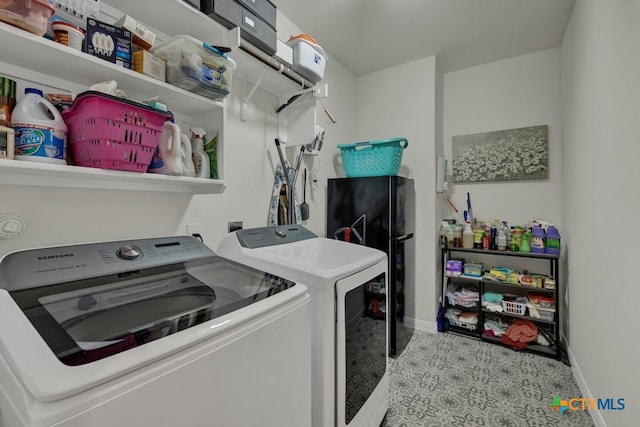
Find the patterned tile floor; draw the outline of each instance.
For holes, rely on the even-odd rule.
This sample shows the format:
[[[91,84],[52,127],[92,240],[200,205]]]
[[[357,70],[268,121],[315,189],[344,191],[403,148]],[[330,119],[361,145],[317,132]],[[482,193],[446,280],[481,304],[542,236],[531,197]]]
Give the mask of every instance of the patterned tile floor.
[[[403,353],[396,359],[390,359],[390,408],[382,427],[446,427],[467,426],[510,427],[595,426],[587,411],[566,411],[561,415],[550,408],[555,395],[565,399],[580,396],[580,391],[575,381],[570,367],[554,359],[528,353],[514,351],[505,347],[449,333],[432,334],[416,330]]]

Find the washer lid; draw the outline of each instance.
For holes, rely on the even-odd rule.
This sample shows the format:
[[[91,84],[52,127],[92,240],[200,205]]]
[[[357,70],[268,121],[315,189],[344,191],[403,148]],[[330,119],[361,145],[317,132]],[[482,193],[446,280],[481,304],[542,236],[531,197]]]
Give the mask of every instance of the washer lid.
[[[42,286],[6,286],[0,289],[0,325],[12,325],[0,329],[0,359],[5,361],[14,375],[37,400],[49,401],[71,396],[138,368],[218,336],[282,306],[306,298],[306,287],[218,256],[214,254],[182,262],[124,271],[108,262],[106,268],[111,274]],[[107,245],[113,252],[119,248],[126,252],[121,262],[132,265],[158,264],[158,250],[168,248],[163,244],[154,250],[157,256],[150,256],[145,250],[140,257],[134,243]],[[77,246],[62,247],[42,252],[74,256],[58,258],[64,267],[70,258],[92,260],[83,256],[96,250],[93,243],[79,250]],[[84,269],[78,263],[69,276],[76,277]],[[171,244],[171,260],[175,260],[174,249],[181,253],[180,246]],[[10,278],[23,277],[10,272],[5,276]],[[103,253],[117,265],[119,261]],[[14,268],[22,263],[10,263]],[[14,260],[22,258],[16,254]]]
[[[8,292],[57,358],[66,365],[75,366],[90,363],[145,344],[219,317],[260,301],[294,286],[293,282],[252,269],[218,256],[188,263],[133,272],[126,275],[113,275],[61,284]]]
[[[322,237],[308,238],[288,243],[280,243],[270,246],[263,246],[255,248],[244,247],[235,232],[227,235],[222,241],[217,252],[220,256],[226,257],[242,263],[312,287],[329,289],[335,286],[335,281],[356,273],[382,261],[386,262],[387,255],[380,250],[360,245]],[[275,227],[270,228],[275,232]]]

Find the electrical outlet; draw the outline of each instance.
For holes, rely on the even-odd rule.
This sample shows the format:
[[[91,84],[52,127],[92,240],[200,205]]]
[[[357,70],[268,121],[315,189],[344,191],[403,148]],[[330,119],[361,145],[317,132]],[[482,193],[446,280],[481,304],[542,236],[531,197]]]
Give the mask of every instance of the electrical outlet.
[[[188,236],[192,236],[196,234],[200,234],[200,223],[190,223],[192,224],[187,224],[187,234]]]
[[[233,222],[228,222],[228,232],[231,232],[242,229],[243,227],[243,222],[241,221],[231,221]]]

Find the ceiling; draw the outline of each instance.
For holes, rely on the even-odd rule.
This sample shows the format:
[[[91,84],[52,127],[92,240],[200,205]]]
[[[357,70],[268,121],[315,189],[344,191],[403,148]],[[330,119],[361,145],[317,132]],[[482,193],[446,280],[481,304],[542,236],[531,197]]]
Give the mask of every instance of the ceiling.
[[[272,0],[280,11],[304,32],[315,38],[319,45],[352,73],[357,76],[435,55],[443,73],[560,46],[575,0]]]

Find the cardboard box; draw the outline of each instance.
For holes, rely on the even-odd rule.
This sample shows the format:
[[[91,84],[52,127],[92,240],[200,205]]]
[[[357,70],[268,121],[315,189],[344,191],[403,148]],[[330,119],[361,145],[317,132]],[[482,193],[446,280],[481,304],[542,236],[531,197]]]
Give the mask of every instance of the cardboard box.
[[[481,263],[471,262],[465,262],[463,268],[463,274],[467,276],[477,277],[481,277],[483,273],[483,266]]]
[[[133,69],[137,72],[157,79],[162,81],[166,81],[166,62],[160,58],[157,57],[145,50],[138,50],[133,53]]]
[[[293,52],[292,48],[280,40],[276,40],[277,48],[276,52],[274,56],[287,66],[291,67],[293,63]]]
[[[76,0],[72,1],[64,0],[53,0],[52,5],[56,7],[56,11],[50,22],[54,22],[60,20],[70,23],[86,31],[87,18],[91,18],[95,19],[99,17],[100,5],[100,0]]]
[[[152,48],[156,38],[156,34],[154,33],[141,23],[129,15],[125,15],[114,24],[114,25],[125,29],[131,31],[132,35],[132,43],[141,48],[147,50]]]
[[[86,47],[86,52],[92,55],[121,66],[125,68],[131,69],[132,50],[131,43],[131,31],[93,19],[93,18],[87,19]]]
[[[457,260],[453,259],[455,260],[447,260],[446,265],[445,275],[451,277],[456,277],[461,275],[463,270],[463,260]]]

